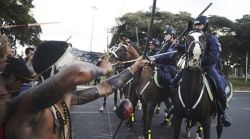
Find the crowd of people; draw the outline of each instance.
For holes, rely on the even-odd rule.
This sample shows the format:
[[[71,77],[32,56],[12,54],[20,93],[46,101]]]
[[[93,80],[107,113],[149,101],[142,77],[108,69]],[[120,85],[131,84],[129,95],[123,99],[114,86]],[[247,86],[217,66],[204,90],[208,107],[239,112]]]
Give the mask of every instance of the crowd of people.
[[[152,56],[149,60],[139,59],[131,66],[120,72],[114,76],[107,79],[93,86],[83,90],[76,90],[76,86],[86,83],[101,76],[109,75],[112,71],[112,65],[105,59],[99,62],[98,67],[92,64],[78,61],[73,61],[69,64],[63,65],[64,57],[71,47],[67,42],[61,41],[44,41],[35,48],[27,48],[25,51],[25,60],[16,55],[15,49],[9,48],[4,35],[1,38],[6,41],[1,41],[0,52],[0,73],[1,71],[0,81],[0,139],[41,139],[45,138],[54,139],[68,139],[72,138],[70,114],[70,109],[72,105],[81,105],[97,99],[101,97],[109,95],[115,90],[124,85],[127,81],[131,79],[134,73],[148,63],[157,64],[161,75],[161,86],[166,87],[175,87],[177,82],[181,77],[182,72],[176,73],[175,69],[176,65],[175,57],[175,53],[184,50],[186,45],[180,45],[176,39],[176,32],[174,28],[168,28],[163,31],[164,36],[164,40],[162,44],[157,38],[149,42],[150,47],[148,55]],[[224,80],[218,72],[216,68],[216,63],[219,57],[221,50],[220,44],[217,38],[208,32],[208,19],[204,16],[199,16],[193,23],[194,29],[202,31],[206,34],[209,45],[203,58],[202,63],[203,70],[214,78],[218,88],[217,92],[222,105],[220,112],[223,114],[222,119],[223,124],[227,126],[231,126],[231,121],[225,112],[227,105],[224,84]],[[166,55],[159,55],[167,52],[174,52]],[[32,83],[36,79],[36,86]],[[130,43],[128,39],[126,43]],[[171,106],[167,105],[168,109]]]

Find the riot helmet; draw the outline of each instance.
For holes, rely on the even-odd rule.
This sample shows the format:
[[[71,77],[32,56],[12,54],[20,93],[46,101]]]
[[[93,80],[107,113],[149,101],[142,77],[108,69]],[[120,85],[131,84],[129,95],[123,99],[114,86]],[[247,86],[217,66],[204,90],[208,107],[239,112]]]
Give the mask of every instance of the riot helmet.
[[[201,30],[205,33],[207,31],[209,23],[208,18],[207,16],[202,16],[204,15],[198,17],[194,20],[193,24],[196,26],[204,24],[203,25],[205,26],[201,29],[197,29],[200,30]]]
[[[161,46],[160,45],[160,41],[157,39],[152,39],[149,43],[149,44],[153,44],[157,47]]]
[[[201,16],[197,17],[194,21],[194,25],[202,24],[207,25],[208,23],[208,17],[206,16]]]
[[[176,30],[173,28],[168,28],[164,30],[163,34],[170,34],[174,36],[176,35]]]

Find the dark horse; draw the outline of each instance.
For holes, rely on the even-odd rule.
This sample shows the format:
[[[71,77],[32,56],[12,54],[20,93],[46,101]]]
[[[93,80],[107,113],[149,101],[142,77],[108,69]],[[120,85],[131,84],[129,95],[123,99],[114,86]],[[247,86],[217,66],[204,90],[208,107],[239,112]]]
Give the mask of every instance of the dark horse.
[[[141,73],[139,80],[136,85],[134,81],[131,86],[127,87],[131,89],[131,94],[129,97],[134,107],[136,106],[139,97],[141,101],[143,109],[143,124],[144,122],[143,131],[143,137],[141,138],[152,138],[151,127],[152,119],[154,112],[154,110],[158,102],[162,101],[167,98],[168,93],[166,89],[162,89],[158,87],[157,86],[152,78],[154,75],[154,68],[150,66],[145,66],[147,67],[144,67]],[[110,61],[118,61],[116,60],[122,61],[126,61],[138,58],[140,54],[140,50],[137,49],[137,47],[130,45],[120,45],[113,51],[110,57]]]
[[[185,116],[189,120],[199,122],[203,128],[204,139],[210,139],[210,134],[211,116],[216,112],[216,108],[208,92],[209,92],[207,86],[203,83],[206,79],[201,67],[201,59],[206,47],[206,40],[205,36],[202,32],[195,31],[188,33],[187,42],[187,46],[185,68],[184,66],[182,80],[179,86],[175,95],[174,104],[175,108],[174,117],[174,133],[173,138],[178,139],[180,131],[182,120]],[[221,118],[217,118],[217,130],[218,138],[220,138],[222,131],[222,125],[220,119]]]

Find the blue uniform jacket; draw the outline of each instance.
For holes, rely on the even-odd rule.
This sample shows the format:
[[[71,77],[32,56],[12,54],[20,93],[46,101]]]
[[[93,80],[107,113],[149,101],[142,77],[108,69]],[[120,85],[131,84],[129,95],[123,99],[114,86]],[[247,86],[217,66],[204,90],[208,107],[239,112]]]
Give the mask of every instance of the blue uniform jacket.
[[[175,59],[174,57],[175,53],[172,53],[170,54],[158,56],[155,57],[155,62],[159,64],[168,65],[175,65]],[[173,43],[164,43],[160,52],[160,53],[164,53],[168,52],[177,51],[176,47],[174,47],[176,46],[171,44]]]
[[[208,42],[208,45],[206,47],[205,53],[202,58],[202,66],[210,66],[217,63],[219,56],[221,52],[221,45],[218,40],[218,38],[212,35],[208,38],[207,44]]]

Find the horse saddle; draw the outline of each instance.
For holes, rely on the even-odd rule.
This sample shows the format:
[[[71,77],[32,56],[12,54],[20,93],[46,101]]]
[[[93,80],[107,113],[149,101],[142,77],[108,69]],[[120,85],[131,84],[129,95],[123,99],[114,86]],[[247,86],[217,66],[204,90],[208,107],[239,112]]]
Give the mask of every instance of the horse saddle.
[[[159,67],[155,67],[154,71],[154,75],[153,79],[157,87],[162,88],[170,87],[171,86],[171,82],[174,77],[176,73],[175,69],[173,67],[169,66],[163,68],[162,67],[158,68]]]
[[[214,101],[214,94],[215,96],[214,92],[216,92],[217,88],[215,81],[212,77],[207,74],[205,75],[203,75],[203,83],[204,83],[210,99],[212,101]],[[225,80],[226,84],[225,91],[227,99],[227,103],[228,102],[232,99],[233,93],[233,89],[232,85],[229,80]]]
[[[155,66],[153,79],[155,83],[158,88],[163,88],[163,86],[159,83],[161,82],[158,68],[156,67]]]

